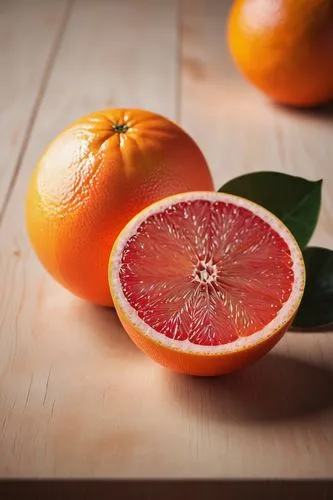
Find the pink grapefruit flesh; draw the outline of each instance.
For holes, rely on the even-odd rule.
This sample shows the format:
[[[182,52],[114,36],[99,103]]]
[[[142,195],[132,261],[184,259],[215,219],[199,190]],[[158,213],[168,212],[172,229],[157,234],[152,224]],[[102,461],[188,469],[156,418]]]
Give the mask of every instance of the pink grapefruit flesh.
[[[297,308],[304,288],[304,268],[300,250],[287,228],[274,216],[261,207],[241,198],[219,193],[186,193],[157,203],[146,209],[129,223],[118,238],[110,260],[111,277],[110,284],[117,309],[126,329],[127,320],[135,330],[167,348],[200,354],[228,352],[263,340],[287,324]]]

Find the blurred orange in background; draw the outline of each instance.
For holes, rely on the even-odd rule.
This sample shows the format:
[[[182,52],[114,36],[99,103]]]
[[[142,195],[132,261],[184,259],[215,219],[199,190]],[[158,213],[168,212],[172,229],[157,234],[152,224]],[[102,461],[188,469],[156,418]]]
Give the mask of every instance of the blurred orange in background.
[[[236,0],[231,10],[228,26],[228,40],[231,53],[236,64],[246,78],[275,101],[285,104],[299,106],[311,106],[320,104],[333,99],[333,0]]]

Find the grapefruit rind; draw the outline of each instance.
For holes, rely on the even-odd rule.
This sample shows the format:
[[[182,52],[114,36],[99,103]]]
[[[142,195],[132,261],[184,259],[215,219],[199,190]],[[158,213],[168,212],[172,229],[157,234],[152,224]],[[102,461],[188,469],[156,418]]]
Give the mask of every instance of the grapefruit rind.
[[[151,205],[140,212],[126,225],[119,235],[112,249],[109,264],[109,282],[112,295],[116,308],[120,314],[133,329],[154,343],[163,347],[174,351],[201,355],[218,356],[249,349],[269,339],[284,330],[289,325],[297,311],[303,295],[305,284],[305,268],[301,250],[291,232],[277,217],[261,206],[247,199],[224,193],[200,192],[177,194],[166,198]],[[123,250],[126,243],[137,231],[140,226],[148,217],[165,210],[180,202],[189,202],[196,200],[200,200],[229,203],[248,210],[252,212],[268,224],[287,244],[290,251],[294,281],[290,295],[273,320],[260,330],[248,336],[241,337],[226,344],[210,346],[191,343],[189,340],[176,340],[165,336],[150,326],[141,319],[135,309],[130,305],[123,292],[119,275],[122,259]]]

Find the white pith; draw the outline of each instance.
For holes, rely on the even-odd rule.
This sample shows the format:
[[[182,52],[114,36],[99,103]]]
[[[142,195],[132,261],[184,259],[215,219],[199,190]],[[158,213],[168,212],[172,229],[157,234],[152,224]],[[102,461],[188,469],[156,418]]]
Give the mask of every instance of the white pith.
[[[206,192],[192,192],[176,195],[165,199],[152,205],[141,212],[128,223],[119,236],[114,246],[110,260],[110,285],[114,300],[126,316],[127,320],[144,335],[152,339],[157,343],[174,350],[186,352],[215,355],[249,348],[253,345],[263,341],[273,335],[288,323],[298,307],[304,290],[305,280],[304,266],[301,252],[293,236],[283,223],[275,216],[262,207],[248,200],[230,194]],[[236,340],[226,344],[210,346],[195,344],[187,340],[175,340],[169,338],[152,328],[139,317],[136,311],[128,302],[123,292],[119,276],[123,250],[126,243],[137,231],[139,227],[146,218],[181,202],[187,202],[192,200],[220,201],[238,206],[249,210],[257,215],[274,229],[287,244],[290,250],[294,280],[291,294],[274,319],[259,331],[249,336],[240,337]]]

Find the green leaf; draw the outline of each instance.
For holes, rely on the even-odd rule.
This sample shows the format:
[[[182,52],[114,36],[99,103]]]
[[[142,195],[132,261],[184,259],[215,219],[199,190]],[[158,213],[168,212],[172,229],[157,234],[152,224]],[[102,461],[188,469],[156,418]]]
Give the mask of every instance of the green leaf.
[[[306,285],[305,290],[301,304],[292,326],[299,328],[313,328],[327,325],[333,322],[333,251],[325,248],[315,247],[308,247],[303,252],[306,269]]]
[[[263,171],[243,175],[228,182],[219,189],[218,191],[237,195],[251,200],[261,205],[276,215],[290,229],[301,248],[304,248],[310,239],[316,226],[319,214],[321,199],[321,192],[322,180],[314,181],[310,181],[303,178],[289,175],[278,172],[269,172]]]

